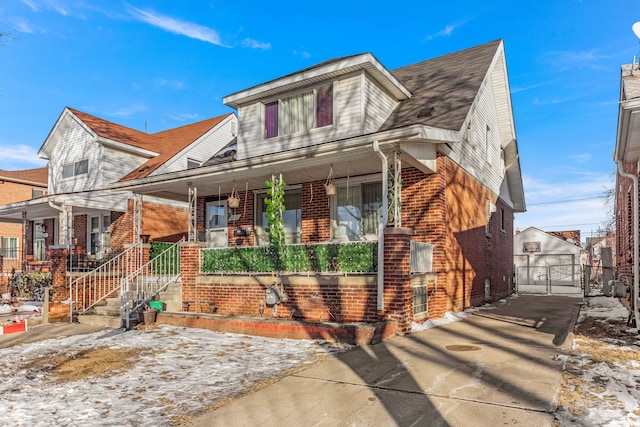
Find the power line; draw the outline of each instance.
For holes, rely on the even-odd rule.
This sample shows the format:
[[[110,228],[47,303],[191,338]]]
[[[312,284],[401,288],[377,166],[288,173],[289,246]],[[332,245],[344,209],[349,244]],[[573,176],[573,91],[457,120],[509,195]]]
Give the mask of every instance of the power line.
[[[586,200],[603,199],[603,196],[596,196],[592,197],[573,199],[563,200],[548,202],[544,202],[528,204],[526,205],[531,206],[544,205],[555,204],[571,202],[582,201]]]

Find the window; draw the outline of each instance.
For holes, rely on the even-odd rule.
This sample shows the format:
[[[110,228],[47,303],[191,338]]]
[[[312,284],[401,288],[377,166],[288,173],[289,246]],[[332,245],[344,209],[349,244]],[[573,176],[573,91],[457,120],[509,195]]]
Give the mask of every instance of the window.
[[[492,234],[491,218],[493,212],[496,212],[496,206],[488,200],[486,202],[486,216],[485,233],[487,237],[490,237]]]
[[[375,239],[377,236],[377,230],[381,215],[382,201],[382,185],[379,181],[372,183],[363,183],[358,185],[347,187],[339,187],[337,193],[333,225],[333,237],[339,239],[359,240],[365,238]]]
[[[2,250],[1,255],[6,259],[18,259],[18,237],[2,237]]]
[[[428,293],[426,284],[421,284],[413,287],[413,314],[415,315],[428,313]]]
[[[44,261],[46,258],[46,248],[45,235],[46,229],[44,223],[40,222],[34,223],[33,238],[33,253],[35,261]]]
[[[68,178],[79,175],[86,174],[88,173],[88,161],[87,159],[63,165],[63,178]]]
[[[89,240],[90,244],[89,253],[97,259],[102,259],[108,251],[110,247],[110,215],[102,215],[98,216],[94,216],[90,218],[90,230],[89,228],[90,238]]]
[[[301,191],[298,189],[285,191],[285,210],[283,215],[285,230],[285,240],[286,244],[301,243],[301,218],[302,210],[301,206],[302,202]],[[268,197],[266,193],[257,194],[257,200],[256,233],[259,245],[265,245],[269,244],[267,231],[268,225],[268,220],[266,216],[266,206],[265,199]]]
[[[40,189],[32,188],[32,199],[36,199],[45,195],[46,195],[46,190]]]
[[[500,230],[504,232],[505,230],[505,212],[503,208],[501,208],[500,211]]]
[[[327,126],[333,124],[333,86],[330,84],[316,89],[303,92],[265,104],[264,130],[265,140],[280,135],[287,135],[307,131],[311,129]]]

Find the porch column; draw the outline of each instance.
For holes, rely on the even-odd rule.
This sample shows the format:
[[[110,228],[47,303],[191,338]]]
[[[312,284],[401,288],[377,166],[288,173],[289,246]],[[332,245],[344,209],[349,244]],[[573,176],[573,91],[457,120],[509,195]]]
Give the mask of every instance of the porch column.
[[[384,232],[384,265],[377,268],[384,268],[384,310],[382,314],[383,318],[397,322],[397,334],[402,335],[410,333],[413,319],[413,290],[411,286],[410,246],[412,230],[408,228],[396,227],[387,227]]]
[[[140,243],[140,237],[142,233],[142,194],[135,194],[133,198],[133,219],[132,230],[133,234],[132,239],[132,243],[135,244]]]
[[[188,242],[197,242],[197,188],[190,184],[188,190]]]
[[[182,300],[183,304],[190,301],[198,304],[190,304],[188,308],[184,308],[183,311],[190,311],[190,309],[196,307],[200,309],[199,301],[202,299],[203,295],[199,295],[196,284],[196,280],[200,273],[200,248],[204,247],[204,243],[194,242],[184,242],[180,244],[180,271],[182,283]]]
[[[22,271],[25,272],[27,271],[27,239],[28,227],[27,212],[23,210],[22,215],[22,258],[21,262],[22,266]]]

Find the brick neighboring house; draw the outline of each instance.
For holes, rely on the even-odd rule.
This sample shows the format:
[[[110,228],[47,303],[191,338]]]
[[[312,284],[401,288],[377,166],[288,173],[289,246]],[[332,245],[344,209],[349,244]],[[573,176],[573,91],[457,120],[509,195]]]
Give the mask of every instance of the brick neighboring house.
[[[35,265],[50,266],[52,249],[71,247],[72,268],[79,270],[90,268],[111,257],[125,246],[139,240],[140,235],[147,235],[152,239],[175,242],[187,233],[187,212],[185,203],[152,197],[140,201],[132,192],[107,190],[107,186],[135,172],[136,177],[186,170],[191,167],[199,166],[232,140],[237,126],[237,119],[232,113],[152,134],[141,132],[71,108],[65,108],[38,152],[39,157],[49,161],[44,176],[46,196],[33,200],[26,196],[15,204],[6,199],[0,209],[0,224],[17,223],[26,235],[26,255]]]
[[[109,188],[136,192],[147,197],[166,198],[190,203],[190,241],[182,249],[182,299],[215,305],[217,313],[256,316],[264,305],[267,277],[223,274],[207,275],[200,273],[198,260],[200,247],[218,248],[267,244],[265,208],[265,181],[281,173],[286,183],[286,243],[377,241],[383,262],[375,275],[332,275],[288,274],[280,278],[289,300],[280,304],[278,315],[308,321],[375,322],[379,320],[395,320],[400,334],[410,331],[411,322],[440,317],[448,310],[458,311],[509,295],[513,290],[513,214],[526,210],[503,42],[499,40],[390,71],[370,53],[333,59],[224,97],[224,104],[238,111],[238,137],[228,149],[197,169],[145,177],[128,177]],[[410,242],[433,244],[432,267],[421,274],[410,273]],[[418,294],[427,295],[427,303],[417,310],[414,303]],[[338,188],[334,195],[324,191],[328,180]],[[238,194],[239,205],[230,207],[230,196]],[[388,199],[391,213],[389,222],[383,205]],[[396,178],[390,185],[386,180],[387,174]]]
[[[36,199],[45,195],[47,191],[47,168],[36,168],[32,169],[11,171],[0,170],[0,204],[6,204]],[[10,275],[13,270],[19,272],[23,270],[24,252],[23,229],[21,223],[12,223],[0,222],[0,260],[0,272],[3,276]]]
[[[618,277],[630,285],[637,298],[639,291],[638,263],[640,262],[639,238],[638,193],[638,179],[640,175],[640,113],[640,70],[637,64],[630,64],[621,66],[621,75],[620,98],[616,142],[613,159],[617,166],[615,212],[616,229],[615,262]],[[635,318],[639,319],[638,303],[635,303]]]

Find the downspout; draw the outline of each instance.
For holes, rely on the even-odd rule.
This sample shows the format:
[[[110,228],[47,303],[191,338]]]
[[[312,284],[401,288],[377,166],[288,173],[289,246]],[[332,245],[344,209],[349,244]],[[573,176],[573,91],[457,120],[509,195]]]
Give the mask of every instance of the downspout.
[[[49,199],[48,203],[51,207],[63,213],[64,215],[65,224],[64,225],[66,229],[65,233],[66,237],[66,241],[68,261],[68,266],[71,270],[71,259],[70,236],[70,228],[69,219],[66,210],[62,207],[56,205]],[[71,271],[69,271],[69,309],[70,323],[73,323],[73,318],[72,279]]]
[[[639,216],[638,212],[639,204],[639,185],[637,175],[624,172],[621,162],[617,160],[618,173],[621,177],[633,179],[633,226],[634,230],[633,245],[633,263],[632,267],[633,277],[633,295],[634,301],[632,301],[634,310],[634,317],[637,328],[640,324],[640,319],[638,303],[638,298],[639,284],[640,280],[638,276],[639,248],[639,237],[640,233],[639,226]]]
[[[388,162],[386,156],[380,150],[378,141],[374,140],[372,146],[373,150],[381,160],[382,164],[382,213],[381,220],[378,226],[378,261],[377,284],[377,310],[382,311],[384,308],[384,233],[388,220]]]

